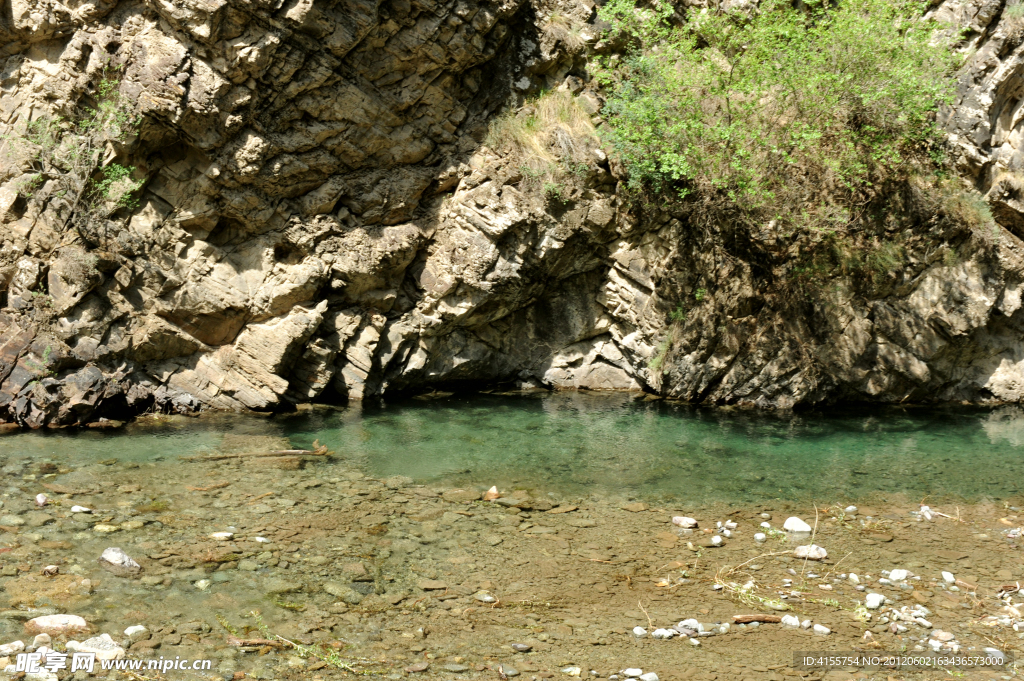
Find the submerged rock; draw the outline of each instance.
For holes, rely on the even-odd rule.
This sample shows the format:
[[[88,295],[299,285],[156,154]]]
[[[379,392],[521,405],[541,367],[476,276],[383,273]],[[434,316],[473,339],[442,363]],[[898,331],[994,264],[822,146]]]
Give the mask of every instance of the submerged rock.
[[[141,566],[121,549],[116,547],[111,547],[104,550],[98,561],[102,567],[116,576],[125,577],[134,576],[141,572]]]
[[[66,648],[68,652],[75,653],[95,653],[97,660],[118,660],[125,657],[125,650],[114,642],[108,633],[89,639],[82,642],[72,641],[68,642]]]
[[[27,621],[24,626],[26,632],[33,634],[45,633],[54,636],[68,635],[88,630],[88,624],[85,619],[79,616],[67,614],[44,615]]]

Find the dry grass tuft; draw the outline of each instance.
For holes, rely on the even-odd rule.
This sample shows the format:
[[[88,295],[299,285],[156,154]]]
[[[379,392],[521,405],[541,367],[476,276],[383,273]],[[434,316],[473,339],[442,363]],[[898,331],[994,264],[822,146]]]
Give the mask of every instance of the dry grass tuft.
[[[570,173],[578,173],[588,165],[590,155],[597,142],[590,116],[580,105],[571,93],[564,91],[553,91],[545,93],[518,111],[508,111],[492,121],[486,142],[487,146],[500,153],[507,154],[529,180],[539,181],[544,184],[559,183]]]

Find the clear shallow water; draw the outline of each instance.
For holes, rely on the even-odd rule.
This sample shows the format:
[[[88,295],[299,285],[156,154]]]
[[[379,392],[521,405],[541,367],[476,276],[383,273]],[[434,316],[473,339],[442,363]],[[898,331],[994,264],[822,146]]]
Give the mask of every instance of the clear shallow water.
[[[650,497],[674,496],[695,502],[752,500],[774,498],[843,502],[880,495],[904,494],[909,500],[955,498],[1010,498],[1020,494],[1024,472],[1024,411],[1013,406],[994,409],[846,409],[820,413],[776,414],[720,409],[699,409],[669,402],[637,400],[634,396],[561,393],[523,396],[467,395],[266,417],[217,414],[198,419],[174,418],[147,419],[115,432],[89,431],[15,434],[0,438],[0,457],[84,463],[113,458],[139,463],[219,450],[308,446],[316,439],[334,449],[340,464],[358,467],[371,477],[408,476],[417,482],[548,489],[572,494],[611,493]]]

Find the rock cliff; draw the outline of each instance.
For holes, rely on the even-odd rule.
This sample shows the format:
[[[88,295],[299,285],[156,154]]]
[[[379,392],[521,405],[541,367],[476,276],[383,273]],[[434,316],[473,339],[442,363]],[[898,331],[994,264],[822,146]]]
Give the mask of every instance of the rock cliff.
[[[1024,398],[1024,77],[1024,21],[1005,15],[1004,0],[946,1],[931,12],[967,29],[957,101],[940,113],[961,175],[983,195],[994,219],[972,227],[950,219],[925,190],[905,197],[919,220],[873,239],[899,242],[894,259],[877,278],[833,272],[807,276],[808,239],[774,233],[770,224],[759,234],[690,229],[686,213],[633,208],[616,190],[622,171],[592,141],[574,146],[575,173],[554,187],[538,181],[487,135],[497,115],[543,90],[553,90],[600,127],[600,94],[587,72],[588,54],[604,49],[590,0],[182,0],[120,0],[62,4],[56,0],[12,0],[0,21],[0,130],[6,134],[0,170],[0,419],[30,427],[80,423],[147,410],[272,409],[309,401],[355,399],[463,382],[510,381],[522,386],[644,391],[687,400],[778,408],[842,400],[1015,402]],[[101,100],[111,81],[137,126],[96,150],[96,172],[115,163],[131,170],[138,200],[97,216],[93,231],[69,228],[69,198],[56,177],[26,184],[36,170],[12,149],[29,126],[62,118],[64,129]]]

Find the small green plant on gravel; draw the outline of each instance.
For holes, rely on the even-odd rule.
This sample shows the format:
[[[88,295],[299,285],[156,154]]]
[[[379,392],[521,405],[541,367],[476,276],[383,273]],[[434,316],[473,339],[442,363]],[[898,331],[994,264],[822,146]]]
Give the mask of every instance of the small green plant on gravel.
[[[914,0],[810,0],[805,3],[771,0],[752,6],[690,8],[681,22],[672,3],[636,4],[635,0],[609,0],[599,11],[615,36],[626,38],[630,48],[623,62],[607,62],[598,75],[608,94],[603,132],[628,172],[630,188],[642,196],[673,194],[686,200],[695,219],[743,225],[753,231],[774,220],[780,232],[836,229],[864,219],[864,206],[910,179],[920,167],[933,168],[942,137],[933,119],[937,107],[952,100],[957,59],[951,47],[956,36],[943,37],[934,24],[923,19],[925,4]]]
[[[215,617],[218,623],[229,633],[234,636],[238,636],[239,633],[237,628],[231,625],[223,614],[217,613]]]
[[[761,596],[756,593],[756,586],[752,581],[742,585],[732,582],[727,582],[716,576],[715,582],[723,591],[742,603],[751,607],[759,607],[777,611],[791,610],[792,608],[780,599]]]

